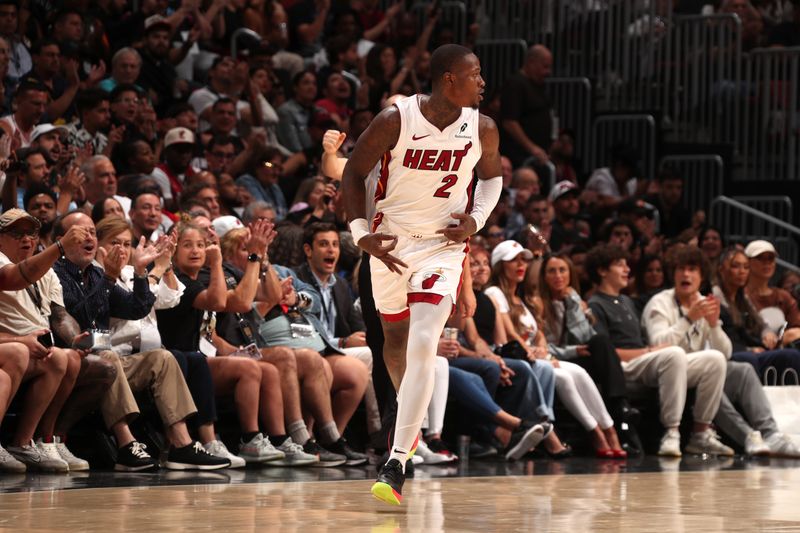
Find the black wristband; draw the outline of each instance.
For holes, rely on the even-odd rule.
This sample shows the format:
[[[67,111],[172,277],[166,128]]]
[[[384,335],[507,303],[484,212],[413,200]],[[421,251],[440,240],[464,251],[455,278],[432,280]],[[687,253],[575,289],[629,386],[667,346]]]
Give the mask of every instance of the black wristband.
[[[63,246],[59,239],[55,239],[55,243],[57,246],[60,252],[61,257],[64,258],[65,258],[65,251]]]

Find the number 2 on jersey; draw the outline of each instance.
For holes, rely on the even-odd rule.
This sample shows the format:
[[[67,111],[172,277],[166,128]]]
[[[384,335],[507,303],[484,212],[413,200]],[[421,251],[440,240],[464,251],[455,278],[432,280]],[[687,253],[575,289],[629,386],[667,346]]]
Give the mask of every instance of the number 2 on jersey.
[[[439,198],[449,198],[450,194],[449,190],[455,185],[458,180],[458,174],[452,174],[445,176],[442,180],[443,185],[437,189],[433,196]]]

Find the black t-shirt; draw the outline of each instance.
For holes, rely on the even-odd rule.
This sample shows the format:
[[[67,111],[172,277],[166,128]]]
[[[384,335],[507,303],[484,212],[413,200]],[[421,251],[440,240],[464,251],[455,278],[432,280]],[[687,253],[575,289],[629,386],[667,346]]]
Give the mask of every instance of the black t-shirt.
[[[634,302],[626,295],[612,296],[598,292],[589,299],[588,304],[597,320],[594,326],[597,333],[607,335],[610,339],[615,348],[632,349],[643,348],[647,346],[642,334],[639,315],[636,310]]]
[[[500,116],[501,120],[509,119],[518,121],[528,138],[544,150],[548,150],[552,141],[552,103],[547,95],[543,84],[538,84],[519,73],[510,77],[505,83],[502,91]],[[506,133],[501,126],[501,152],[512,160],[515,165],[519,165],[530,155]]]
[[[656,207],[659,212],[660,226],[659,233],[667,238],[672,238],[676,237],[691,226],[692,220],[692,213],[681,205],[676,206],[668,212],[658,196],[651,196],[646,200]]]
[[[216,316],[216,334],[235,347],[248,345],[251,341],[245,337],[239,325],[239,320],[236,313],[218,312]],[[244,272],[232,264],[224,262],[223,267],[227,289],[231,290],[235,289],[244,276]],[[252,308],[248,313],[237,314],[249,323],[251,332],[258,346],[263,348],[266,344],[258,333],[258,315]],[[198,281],[208,286],[210,279],[210,271],[204,267],[198,277]]]
[[[176,271],[177,277],[186,287],[179,304],[174,308],[157,311],[158,328],[160,333],[163,345],[168,349],[192,352],[199,351],[199,341],[204,311],[194,308],[194,302],[198,295],[208,287],[199,280],[193,280],[186,275]]]
[[[490,298],[481,291],[474,291],[476,299],[476,309],[473,318],[478,334],[488,345],[494,345],[494,336],[496,317],[496,310]]]

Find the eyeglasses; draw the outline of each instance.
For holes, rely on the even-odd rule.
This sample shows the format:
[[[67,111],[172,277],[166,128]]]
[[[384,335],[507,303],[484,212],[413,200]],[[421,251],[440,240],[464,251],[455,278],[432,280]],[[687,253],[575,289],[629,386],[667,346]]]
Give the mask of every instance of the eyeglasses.
[[[3,231],[2,233],[10,236],[16,240],[21,240],[26,237],[33,239],[38,239],[39,235],[38,230],[21,231],[21,230],[11,228]]]
[[[776,255],[772,254],[761,254],[753,258],[754,259],[760,262],[771,263],[776,261],[777,257]]]
[[[215,151],[210,153],[212,156],[222,159],[231,160],[235,158],[235,154]]]

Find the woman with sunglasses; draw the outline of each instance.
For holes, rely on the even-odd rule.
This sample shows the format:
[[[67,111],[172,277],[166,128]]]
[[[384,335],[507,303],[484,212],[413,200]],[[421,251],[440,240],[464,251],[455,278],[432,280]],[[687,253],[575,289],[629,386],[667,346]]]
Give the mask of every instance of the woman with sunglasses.
[[[764,240],[757,240],[749,243],[744,250],[745,255],[750,259],[750,272],[745,293],[770,330],[777,335],[785,323],[787,327],[783,333],[782,340],[783,345],[788,345],[800,338],[800,312],[797,301],[787,291],[770,285],[770,281],[776,272],[778,254],[772,243]]]
[[[791,368],[800,374],[800,351],[794,349],[782,348],[781,340],[764,322],[745,294],[745,290],[751,270],[751,261],[740,248],[728,248],[720,254],[718,273],[719,284],[714,287],[714,295],[720,299],[722,307],[721,314],[723,328],[733,344],[732,360],[750,363],[761,378],[769,367],[774,367],[781,376],[785,370]]]

